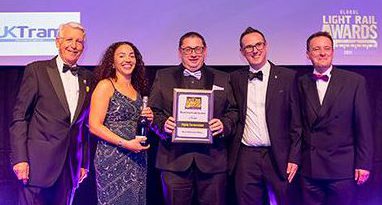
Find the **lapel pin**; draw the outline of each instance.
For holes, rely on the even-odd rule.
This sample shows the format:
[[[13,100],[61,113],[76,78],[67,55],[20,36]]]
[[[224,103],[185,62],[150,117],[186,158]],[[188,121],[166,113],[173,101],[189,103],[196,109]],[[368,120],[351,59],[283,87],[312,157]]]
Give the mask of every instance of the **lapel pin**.
[[[86,78],[85,80],[84,78],[83,82],[86,86],[86,92],[88,93],[90,90],[90,88],[87,84]]]

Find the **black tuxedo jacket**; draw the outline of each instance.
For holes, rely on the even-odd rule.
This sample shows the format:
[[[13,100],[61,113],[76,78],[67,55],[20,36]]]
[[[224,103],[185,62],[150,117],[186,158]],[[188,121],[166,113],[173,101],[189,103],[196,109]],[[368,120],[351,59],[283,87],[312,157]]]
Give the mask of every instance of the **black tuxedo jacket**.
[[[299,91],[301,96],[301,100],[303,123],[302,173],[307,177],[329,179],[337,179],[350,178],[354,177],[354,170],[358,168],[370,170],[372,157],[372,133],[368,98],[366,93],[365,80],[362,76],[348,71],[333,68],[331,74],[331,78],[321,107],[315,82],[309,74],[302,76],[299,80]]]
[[[154,123],[156,127],[157,134],[161,136],[156,159],[156,167],[163,170],[174,171],[186,171],[195,160],[196,166],[204,173],[213,173],[222,172],[227,170],[227,159],[226,138],[233,134],[235,130],[237,118],[237,110],[229,80],[229,75],[223,72],[204,66],[201,68],[202,74],[202,80],[206,80],[205,89],[211,90],[214,85],[224,88],[224,90],[214,90],[214,107],[213,118],[217,118],[221,120],[224,125],[224,137],[220,138],[214,137],[212,144],[171,143],[171,136],[167,135],[163,130],[164,124],[168,117],[172,116],[173,106],[173,88],[184,88],[183,78],[183,73],[184,67],[180,66],[159,70],[157,73],[149,101],[149,106],[154,110]]]
[[[89,163],[88,158],[88,130],[86,125],[88,116],[88,106],[90,98],[90,93],[91,73],[83,68],[79,68],[78,72],[79,90],[79,97],[77,106],[72,124],[70,121],[70,113],[63,86],[56,63],[56,57],[50,60],[35,62],[28,65],[25,70],[21,85],[13,112],[13,118],[10,126],[11,160],[12,165],[23,161],[28,162],[30,167],[29,184],[34,186],[45,187],[51,186],[57,179],[64,167],[65,160],[69,160],[72,182],[72,186],[76,186],[78,183],[80,167],[87,168]]]
[[[270,62],[271,66],[266,96],[266,121],[269,133],[271,144],[271,157],[277,167],[277,171],[282,179],[286,179],[287,162],[292,162],[298,164],[300,163],[301,131],[301,126],[299,104],[296,79],[296,75],[294,71],[284,68],[276,66]],[[229,154],[229,160],[230,174],[234,171],[244,130],[247,107],[247,101],[248,79],[249,67],[231,73],[231,81],[235,98],[239,107],[239,120],[235,137],[231,144]]]

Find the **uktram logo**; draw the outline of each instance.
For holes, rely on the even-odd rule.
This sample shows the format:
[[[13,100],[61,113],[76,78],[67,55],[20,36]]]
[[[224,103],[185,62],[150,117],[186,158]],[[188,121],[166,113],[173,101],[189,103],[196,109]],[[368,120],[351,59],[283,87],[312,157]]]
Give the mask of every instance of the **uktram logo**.
[[[36,28],[24,25],[8,25],[0,27],[0,42],[27,42],[50,41],[54,41],[54,40],[58,33],[58,29],[56,28]]]

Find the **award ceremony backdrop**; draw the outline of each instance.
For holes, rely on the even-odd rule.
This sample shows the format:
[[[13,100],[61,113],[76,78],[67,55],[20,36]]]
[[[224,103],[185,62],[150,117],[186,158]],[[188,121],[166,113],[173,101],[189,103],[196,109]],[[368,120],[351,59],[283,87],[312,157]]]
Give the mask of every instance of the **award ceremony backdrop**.
[[[270,1],[248,0],[166,0],[158,1],[142,0],[138,1],[124,0],[93,1],[89,0],[59,0],[55,1],[43,0],[36,1],[26,0],[1,0],[0,6],[0,205],[16,205],[16,180],[9,163],[9,134],[8,130],[11,112],[23,73],[26,64],[33,61],[49,59],[58,53],[54,43],[58,25],[64,22],[75,21],[82,23],[86,29],[87,37],[86,48],[79,64],[91,69],[96,66],[107,46],[116,41],[132,41],[142,53],[148,72],[148,77],[151,83],[156,71],[168,65],[175,65],[179,63],[177,49],[179,37],[187,31],[197,31],[206,38],[208,49],[207,64],[224,71],[230,72],[246,64],[239,51],[239,37],[246,27],[251,26],[262,31],[265,35],[269,46],[269,59],[279,65],[283,65],[296,70],[301,74],[309,71],[310,62],[305,58],[306,40],[310,34],[320,30],[327,31],[333,36],[335,51],[334,64],[341,68],[357,72],[366,78],[373,116],[374,145],[375,149],[373,170],[369,181],[358,189],[355,204],[372,205],[382,204],[382,129],[382,56],[380,24],[382,19],[382,0],[276,0]],[[161,186],[158,171],[153,167],[157,140],[154,135],[150,135],[152,146],[149,153],[148,204],[162,205]],[[91,169],[90,175],[81,186],[75,198],[74,204],[96,204],[94,170]],[[298,175],[292,185],[292,193],[295,205],[301,205],[301,195]]]

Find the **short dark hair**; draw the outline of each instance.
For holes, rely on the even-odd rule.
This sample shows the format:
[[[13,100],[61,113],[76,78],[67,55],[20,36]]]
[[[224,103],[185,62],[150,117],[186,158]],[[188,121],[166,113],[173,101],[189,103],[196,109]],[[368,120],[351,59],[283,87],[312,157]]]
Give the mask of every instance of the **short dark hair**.
[[[242,48],[242,40],[244,37],[245,36],[252,33],[257,33],[261,35],[265,43],[266,41],[264,34],[260,31],[251,27],[247,27],[243,33],[241,34],[240,39],[240,48]]]
[[[306,47],[308,52],[310,48],[310,43],[313,38],[319,37],[323,36],[321,37],[328,37],[326,38],[330,39],[330,40],[333,47],[333,39],[329,33],[325,31],[321,31],[314,33],[311,35],[309,37],[306,42]]]
[[[202,41],[203,46],[206,47],[207,47],[206,44],[204,37],[200,34],[196,32],[192,31],[193,32],[188,32],[181,36],[180,40],[179,41],[179,47],[180,49],[183,43],[184,39],[191,37],[196,37],[201,39]]]

